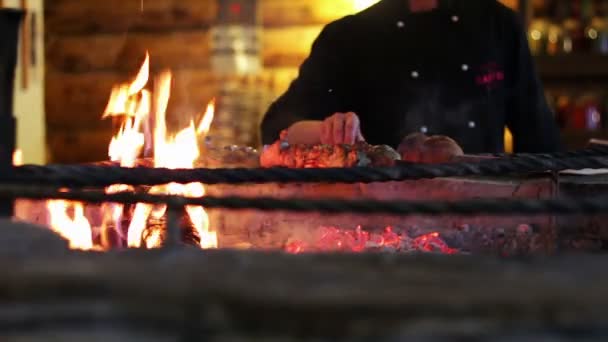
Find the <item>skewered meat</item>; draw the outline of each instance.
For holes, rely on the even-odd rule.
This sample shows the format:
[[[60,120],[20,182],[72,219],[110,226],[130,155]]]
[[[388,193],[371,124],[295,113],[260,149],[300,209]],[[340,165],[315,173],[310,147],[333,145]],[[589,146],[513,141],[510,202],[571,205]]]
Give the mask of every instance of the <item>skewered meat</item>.
[[[417,163],[421,162],[422,157],[421,154],[423,150],[423,146],[425,142],[428,138],[425,134],[419,133],[415,133],[409,135],[404,138],[398,148],[398,152],[401,156],[402,160],[410,162]]]
[[[370,166],[385,167],[393,166],[396,160],[401,160],[401,156],[394,149],[389,146],[385,145],[378,145],[376,146],[368,145],[367,156],[370,160]]]
[[[313,168],[331,168],[365,166],[393,166],[396,160],[403,160],[415,163],[439,163],[450,162],[454,157],[463,155],[463,151],[453,139],[445,136],[433,136],[429,137],[420,133],[411,134],[404,138],[397,151],[386,145],[374,146],[364,142],[357,143],[353,145],[308,145],[298,144],[290,145],[286,140],[286,132],[282,132],[281,139],[273,144],[265,147],[260,156],[260,166],[265,167]]]
[[[397,152],[388,146],[373,146],[366,143],[360,143],[353,145],[290,145],[285,142],[278,141],[273,144],[265,148],[261,155],[260,163],[262,167],[314,168],[332,168],[362,166],[390,166],[394,165],[395,160],[399,160],[400,156]]]
[[[435,136],[427,137],[426,135],[419,133],[415,133],[404,138],[398,149],[401,156],[402,160],[415,163],[441,163],[450,162],[454,157],[461,156],[464,154],[460,146],[452,139],[446,136]]]
[[[424,148],[421,154],[422,158],[421,163],[446,163],[452,161],[455,157],[464,155],[462,148],[452,139],[446,136],[433,136],[427,139],[423,145]]]

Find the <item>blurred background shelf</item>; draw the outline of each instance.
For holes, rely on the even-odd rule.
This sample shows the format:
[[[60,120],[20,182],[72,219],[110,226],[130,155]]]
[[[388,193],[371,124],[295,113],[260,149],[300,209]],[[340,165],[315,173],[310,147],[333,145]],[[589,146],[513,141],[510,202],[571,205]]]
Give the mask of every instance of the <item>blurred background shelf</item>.
[[[597,139],[608,140],[608,130],[589,131],[565,130],[562,133],[562,140],[567,143],[569,147],[575,149],[584,148],[588,143],[592,139]]]
[[[590,138],[608,138],[608,0],[520,0],[518,4],[519,10],[528,26],[528,38],[531,51],[534,56],[538,72],[544,86],[549,104],[555,112],[555,117],[561,129],[563,141],[568,148],[582,147]]]
[[[562,82],[573,82],[575,86],[577,83],[587,81],[608,83],[608,56],[591,54],[582,54],[551,56],[536,56],[536,61],[539,74],[545,83]]]

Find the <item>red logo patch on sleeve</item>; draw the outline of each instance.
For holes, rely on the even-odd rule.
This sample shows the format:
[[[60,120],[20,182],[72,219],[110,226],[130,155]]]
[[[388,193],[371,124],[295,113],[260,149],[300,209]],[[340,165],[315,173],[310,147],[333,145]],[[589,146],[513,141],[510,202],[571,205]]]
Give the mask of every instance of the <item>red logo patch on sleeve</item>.
[[[505,76],[504,72],[500,66],[496,63],[491,63],[482,65],[479,69],[479,73],[475,79],[477,85],[489,88],[492,88],[504,80]]]

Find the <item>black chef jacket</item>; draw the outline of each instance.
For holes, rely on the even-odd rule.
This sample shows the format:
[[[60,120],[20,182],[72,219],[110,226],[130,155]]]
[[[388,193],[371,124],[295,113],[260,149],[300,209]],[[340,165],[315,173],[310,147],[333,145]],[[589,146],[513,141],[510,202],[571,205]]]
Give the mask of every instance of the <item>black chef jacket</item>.
[[[322,120],[336,112],[354,112],[359,115],[363,134],[369,143],[398,146],[403,137],[414,132],[446,135],[455,139],[466,153],[496,153],[504,151],[504,127],[508,126],[513,134],[515,152],[550,152],[558,149],[559,134],[534,66],[524,29],[515,12],[494,0],[445,0],[436,11],[411,13],[406,0],[384,0],[358,14],[345,17],[327,25],[315,41],[309,56],[300,67],[299,74],[284,94],[271,105],[261,125],[263,143],[268,144],[278,139],[280,131],[301,120]]]

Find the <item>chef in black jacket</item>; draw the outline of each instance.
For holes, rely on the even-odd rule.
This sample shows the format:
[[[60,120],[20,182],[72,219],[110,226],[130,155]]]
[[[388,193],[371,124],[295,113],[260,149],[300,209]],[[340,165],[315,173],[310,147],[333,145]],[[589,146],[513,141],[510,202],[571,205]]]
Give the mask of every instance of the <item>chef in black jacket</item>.
[[[372,144],[384,144],[397,147],[404,136],[416,132],[446,135],[456,140],[466,153],[498,153],[504,150],[504,126],[509,127],[513,135],[515,152],[551,152],[559,149],[559,134],[534,66],[523,25],[514,11],[494,0],[384,0],[355,15],[347,16],[327,25],[314,42],[310,55],[300,67],[299,75],[284,94],[271,105],[261,124],[263,144],[270,144],[278,139],[281,131],[288,129],[288,140],[303,143],[351,143],[363,139]]]

